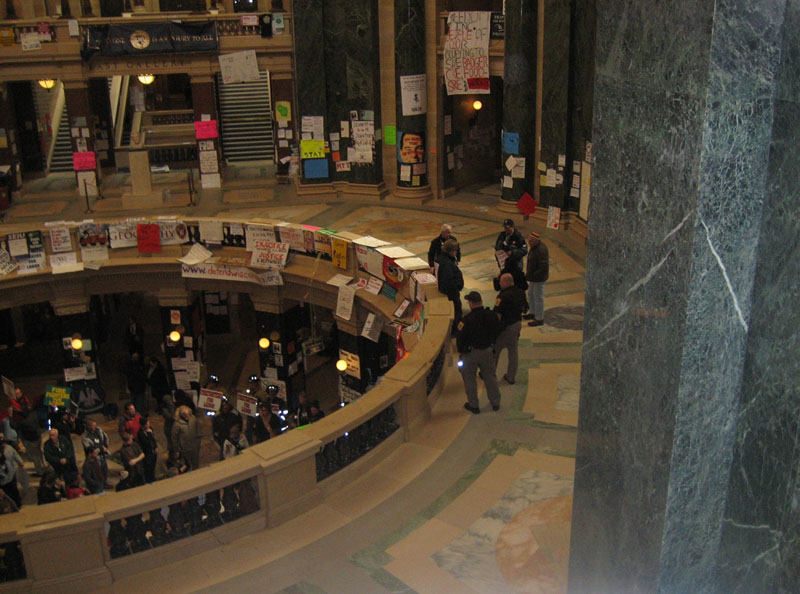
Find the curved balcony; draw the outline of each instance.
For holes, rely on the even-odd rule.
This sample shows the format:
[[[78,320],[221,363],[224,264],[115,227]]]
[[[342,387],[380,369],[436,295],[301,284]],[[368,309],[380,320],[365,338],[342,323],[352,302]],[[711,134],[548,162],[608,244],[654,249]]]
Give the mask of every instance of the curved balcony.
[[[259,530],[281,524],[321,503],[336,490],[378,463],[425,424],[441,389],[443,367],[447,357],[452,306],[433,286],[427,286],[423,334],[408,357],[397,362],[370,391],[354,402],[314,424],[246,449],[238,456],[180,476],[119,493],[87,497],[39,507],[31,506],[0,518],[0,546],[5,548],[7,561],[17,560],[16,571],[0,589],[7,592],[83,591],[112,583],[114,579],[168,563]],[[335,310],[338,288],[325,282],[339,272],[357,276],[355,251],[349,242],[346,271],[316,257],[292,254],[283,272],[284,285],[265,287],[252,283],[182,277],[179,261],[190,246],[163,246],[161,254],[139,254],[136,248],[113,249],[100,269],[54,275],[47,269],[23,277],[13,272],[0,279],[0,308],[24,304],[35,291],[38,299],[82,301],[92,295],[146,286],[148,293],[224,289],[248,292],[257,301],[278,305],[281,300],[302,300]],[[390,321],[397,304],[384,296],[358,291],[351,320],[337,319],[344,331],[359,333],[368,313],[379,313]],[[215,256],[243,260],[246,251],[241,246],[214,249]],[[32,227],[8,226],[5,232],[31,231]],[[278,220],[249,220],[263,224],[278,224]]]

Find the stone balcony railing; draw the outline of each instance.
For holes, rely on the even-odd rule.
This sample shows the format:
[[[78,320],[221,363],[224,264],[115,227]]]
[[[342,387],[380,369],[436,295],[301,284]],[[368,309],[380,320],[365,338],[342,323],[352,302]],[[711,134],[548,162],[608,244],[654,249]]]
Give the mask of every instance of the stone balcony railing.
[[[110,584],[116,579],[177,560],[286,521],[323,502],[341,486],[372,467],[427,422],[433,401],[439,396],[448,348],[453,306],[431,285],[425,287],[424,331],[408,357],[397,362],[371,390],[347,406],[313,424],[244,450],[241,455],[186,474],[123,492],[82,498],[43,506],[26,506],[16,513],[0,516],[0,543],[7,566],[0,592],[61,592],[86,591]],[[163,246],[161,254],[139,254],[136,248],[112,249],[100,269],[53,275],[49,268],[24,276],[13,272],[0,278],[0,308],[16,307],[32,299],[84,303],[90,295],[144,288],[151,293],[172,295],[202,290],[248,291],[255,302],[279,310],[282,300],[309,302],[335,310],[338,288],[325,282],[338,273],[361,277],[352,243],[348,245],[346,271],[316,256],[292,254],[283,272],[284,285],[263,287],[254,283],[182,278],[179,259],[189,250],[189,245]],[[391,320],[397,303],[362,290],[357,292],[351,320],[336,318],[341,331],[358,334],[370,311]],[[213,248],[214,255],[229,259],[245,258],[244,247]],[[38,230],[34,227],[6,225],[0,235],[1,242],[7,233]],[[47,228],[41,227],[47,251],[50,247]],[[268,219],[250,219],[258,224],[278,224]],[[76,229],[72,224],[73,245],[77,245]],[[226,219],[243,224],[249,221]],[[198,223],[186,220],[188,227]]]

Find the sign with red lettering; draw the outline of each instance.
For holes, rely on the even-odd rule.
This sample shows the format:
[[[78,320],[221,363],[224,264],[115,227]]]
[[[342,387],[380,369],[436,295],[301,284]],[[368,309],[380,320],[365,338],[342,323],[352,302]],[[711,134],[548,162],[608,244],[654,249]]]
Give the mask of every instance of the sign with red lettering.
[[[217,120],[208,120],[204,121],[198,121],[194,122],[196,139],[200,140],[213,139],[218,138]]]
[[[73,152],[73,167],[75,171],[87,171],[96,169],[96,159],[95,152],[91,151],[85,152]]]
[[[201,389],[198,403],[198,407],[209,410],[216,411],[220,409],[224,395],[223,392],[211,390],[203,388]]]
[[[160,229],[158,224],[144,223],[139,223],[137,226],[137,241],[138,251],[144,253],[161,253]]]
[[[444,75],[448,94],[489,94],[489,62],[488,45],[490,37],[490,12],[472,11],[454,11],[448,15],[448,32],[443,51]]]
[[[237,394],[236,407],[237,411],[247,416],[255,417],[257,413],[258,400],[254,397],[238,392]]]

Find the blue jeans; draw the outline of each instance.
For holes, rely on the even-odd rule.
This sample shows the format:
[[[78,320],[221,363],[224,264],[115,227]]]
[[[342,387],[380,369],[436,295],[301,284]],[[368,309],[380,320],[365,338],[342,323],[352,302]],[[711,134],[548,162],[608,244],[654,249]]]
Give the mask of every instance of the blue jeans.
[[[528,301],[530,312],[536,320],[543,320],[544,312],[544,282],[529,282],[527,293]]]

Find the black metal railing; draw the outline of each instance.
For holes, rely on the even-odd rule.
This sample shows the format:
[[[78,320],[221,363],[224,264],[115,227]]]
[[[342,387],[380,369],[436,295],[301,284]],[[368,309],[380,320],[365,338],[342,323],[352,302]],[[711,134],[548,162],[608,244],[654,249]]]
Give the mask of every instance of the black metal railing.
[[[443,347],[432,364],[430,369],[426,378],[426,395],[430,395],[439,379],[443,370],[446,357],[445,347]]]
[[[324,446],[316,455],[316,466],[317,480],[320,481],[347,466],[374,448],[395,432],[400,427],[396,421],[396,412],[393,404],[385,409],[361,425]]]
[[[155,548],[208,530],[256,512],[260,509],[257,480],[253,477],[200,496],[177,502],[148,512],[110,521],[107,525],[107,541],[112,559],[121,557]]]
[[[20,541],[13,541],[0,544],[0,583],[10,582],[25,579],[27,576],[24,559],[20,545]]]

